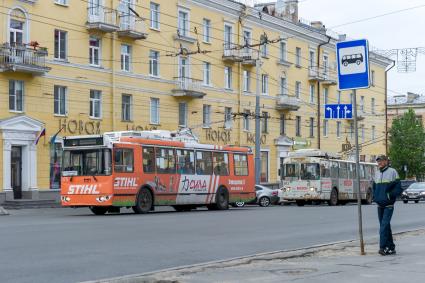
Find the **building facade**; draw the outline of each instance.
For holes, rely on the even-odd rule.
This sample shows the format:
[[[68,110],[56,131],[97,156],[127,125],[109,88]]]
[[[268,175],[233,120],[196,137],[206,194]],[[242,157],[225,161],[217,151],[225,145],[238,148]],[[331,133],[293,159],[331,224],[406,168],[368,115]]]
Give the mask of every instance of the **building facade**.
[[[401,95],[393,96],[388,99],[388,118],[389,128],[391,128],[394,119],[399,118],[411,109],[414,111],[418,119],[425,125],[425,96],[415,93],[409,92],[405,95]]]
[[[353,125],[350,121],[328,121],[324,119],[324,103],[351,103],[352,97],[349,92],[337,91],[335,44],[338,38],[328,36],[325,28],[320,22],[304,23],[298,20],[297,1],[279,1],[279,5],[248,7],[230,0],[161,0],[145,1],[123,0],[4,0],[1,8],[0,86],[1,90],[0,123],[0,199],[51,197],[57,194],[60,184],[61,136],[99,134],[108,131],[158,129],[173,130],[190,127],[203,143],[254,146],[256,83],[257,79],[261,100],[261,182],[268,183],[278,181],[278,171],[281,163],[290,150],[302,148],[319,148],[337,153],[348,149],[354,140]],[[362,145],[361,154],[364,160],[370,161],[376,154],[384,152],[385,120],[385,69],[392,61],[378,55],[370,53],[372,88],[358,91],[359,123],[359,140]],[[260,73],[256,75],[256,60],[261,59]],[[44,128],[45,135],[38,139]]]

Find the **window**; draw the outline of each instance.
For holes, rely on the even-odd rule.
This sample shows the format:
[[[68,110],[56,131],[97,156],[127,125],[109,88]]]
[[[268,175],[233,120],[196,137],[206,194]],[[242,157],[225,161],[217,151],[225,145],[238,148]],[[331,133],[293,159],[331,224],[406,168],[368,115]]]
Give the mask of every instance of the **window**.
[[[67,33],[68,32],[55,29],[54,34],[54,58],[57,59],[62,60],[66,60],[67,58],[67,52],[66,54],[67,48]]]
[[[361,138],[363,144],[365,140],[365,130],[364,125],[361,125]]]
[[[266,36],[265,35],[261,35],[260,40],[260,44],[262,44],[260,48],[261,50],[261,56],[263,57],[267,57],[268,55],[268,43],[267,39],[268,40]]]
[[[376,129],[374,125],[372,126],[372,130],[371,137],[372,141],[374,141],[376,137],[375,135],[375,131]]]
[[[280,117],[280,135],[285,135],[285,114],[281,114]]]
[[[129,72],[130,71],[131,53],[131,47],[128,45],[122,44],[121,47],[121,70]]]
[[[68,0],[55,0],[55,3],[63,5],[67,5],[68,4]]]
[[[359,107],[361,112],[364,112],[364,100],[365,102],[364,96],[361,96],[360,99],[360,107]]]
[[[224,70],[225,72],[225,88],[228,89],[232,89],[232,68],[227,66],[226,66]]]
[[[328,136],[328,120],[324,120],[323,123],[323,136],[326,137]]]
[[[24,88],[24,83],[23,81],[15,80],[9,80],[9,110],[12,111],[16,111],[20,112],[23,111]]]
[[[212,152],[204,151],[196,151],[196,174],[199,175],[212,175],[213,171],[213,167]]]
[[[244,30],[243,33],[244,38],[243,39],[243,44],[245,44],[247,46],[251,44],[252,32],[249,30]],[[242,56],[246,56],[250,54],[250,49],[248,47],[244,47],[242,50],[243,53]]]
[[[149,73],[151,76],[155,76],[158,77],[159,75],[159,53],[158,51],[150,50],[149,61]]]
[[[313,104],[315,103],[314,97],[315,95],[315,85],[311,84],[310,85],[310,103]]]
[[[336,132],[337,138],[340,138],[341,136],[341,122],[339,121],[337,121],[336,126],[337,126],[336,128]]]
[[[122,120],[125,121],[131,121],[132,119],[132,96],[127,94],[122,94]]]
[[[281,77],[280,82],[280,94],[283,95],[287,95],[288,91],[287,93],[287,79],[285,77]]]
[[[261,128],[261,132],[264,133],[268,133],[268,118],[269,120],[268,112],[262,112],[262,116],[261,121],[262,123]]]
[[[211,125],[211,105],[203,105],[203,127],[208,127],[208,129]]]
[[[371,113],[374,114],[375,114],[375,98],[371,98]]]
[[[298,98],[300,98],[301,94],[301,82],[297,81],[296,80],[295,87],[295,96]]]
[[[233,27],[231,25],[225,24],[224,29],[224,46],[227,50],[231,48],[232,47],[233,39]]]
[[[245,131],[249,131],[250,129],[250,119],[249,121],[250,114],[250,110],[245,109],[244,112],[243,121],[244,125],[244,129]]]
[[[67,115],[67,89],[65,86],[61,86],[55,85],[54,88],[54,114],[57,115]]]
[[[133,151],[134,150],[130,149],[119,148],[114,150],[114,171],[117,173],[130,173],[134,171],[134,160]]]
[[[143,160],[143,169],[144,173],[155,173],[155,152],[153,147],[143,147],[143,152],[142,156]]]
[[[22,45],[24,40],[25,20],[25,15],[21,10],[17,9],[16,9],[14,10],[13,10],[12,14],[14,14],[14,18],[10,19],[9,26],[9,41],[11,44]]]
[[[297,67],[301,67],[301,48],[297,47],[296,48],[296,56],[295,54],[296,58],[295,63]]]
[[[187,127],[187,103],[181,102],[183,103],[179,103],[179,118],[178,122],[180,127]]]
[[[229,174],[229,163],[228,154],[226,153],[218,152],[214,152],[213,157],[213,161],[214,169],[213,171],[215,175],[224,176],[230,175]]]
[[[250,72],[246,70],[244,70],[243,73],[243,91],[246,92],[250,92]]]
[[[371,86],[375,86],[375,72],[373,69],[371,72],[371,76],[370,80]]]
[[[150,26],[151,28],[159,30],[160,28],[160,5],[152,2],[150,4],[150,15],[151,17],[150,22]]]
[[[313,51],[309,51],[309,68],[311,68],[315,66],[315,52]]]
[[[329,98],[329,90],[328,88],[324,88],[323,90],[324,96],[324,104],[328,104]]]
[[[337,103],[340,104],[341,102],[341,91],[337,91]]]
[[[267,74],[262,74],[262,94],[264,95],[268,95],[269,91],[268,93],[268,80],[269,78]]]
[[[183,10],[179,10],[178,15],[178,31],[180,36],[189,36],[189,14],[188,12]]]
[[[225,107],[225,123],[224,125],[226,129],[231,129],[232,127],[232,108],[230,107]]]
[[[100,66],[100,39],[94,37],[90,37],[89,44],[90,44],[89,53],[90,65],[96,66]]]
[[[296,116],[296,124],[295,122],[296,130],[296,136],[300,137],[301,135],[301,118],[300,116]]]
[[[157,173],[162,174],[175,174],[176,172],[176,162],[175,158],[174,149],[168,148],[156,148],[155,153],[156,151],[156,167]]]
[[[160,122],[159,110],[160,104],[160,100],[157,98],[151,98],[150,101],[150,123],[153,124],[159,124]]]
[[[102,109],[101,98],[101,91],[97,90],[90,90],[90,118],[101,118]]]
[[[211,21],[208,19],[203,19],[203,41],[207,43],[210,43],[211,25]]]
[[[248,158],[246,154],[233,154],[234,162],[234,172],[235,176],[248,176]]]
[[[261,151],[261,165],[260,178],[260,182],[268,182],[268,174],[269,170],[268,165],[268,156],[269,152],[267,151]]]
[[[344,162],[340,162],[342,163],[339,163],[339,178],[346,179],[348,177],[348,173],[347,166],[348,164]]]
[[[280,60],[282,61],[286,61],[287,59],[287,46],[286,42],[282,41],[280,43]]]
[[[179,66],[178,75],[180,79],[189,78],[190,76],[190,70],[189,59],[186,57],[181,57],[183,56],[179,57]]]
[[[194,151],[190,150],[186,150],[178,149],[176,150],[177,164],[177,173],[180,174],[194,174],[195,172],[195,164]]]
[[[314,118],[310,117],[310,126],[309,124],[310,132],[310,138],[313,138],[314,136]]]
[[[203,62],[203,84],[209,86],[211,85],[211,64],[208,62]]]

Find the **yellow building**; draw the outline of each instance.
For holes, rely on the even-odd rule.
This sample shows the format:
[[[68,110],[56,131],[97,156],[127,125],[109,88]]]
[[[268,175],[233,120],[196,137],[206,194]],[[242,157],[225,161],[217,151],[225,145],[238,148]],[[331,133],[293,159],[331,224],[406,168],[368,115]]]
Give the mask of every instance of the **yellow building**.
[[[57,196],[59,184],[60,140],[65,135],[99,134],[106,131],[156,129],[176,130],[183,127],[190,127],[203,143],[254,145],[254,118],[256,83],[255,60],[259,53],[262,63],[259,75],[261,98],[261,119],[262,182],[277,182],[280,163],[290,150],[308,147],[337,152],[353,140],[352,123],[344,121],[324,121],[324,103],[350,103],[350,93],[337,91],[335,63],[335,44],[338,39],[327,36],[325,27],[319,22],[301,23],[298,19],[297,0],[284,1],[283,10],[273,5],[250,7],[228,0],[161,0],[145,1],[123,0],[3,0],[1,8],[0,86],[1,90],[0,121],[0,203],[6,199],[21,198],[48,198]],[[359,106],[361,111],[360,142],[364,144],[361,154],[367,160],[384,151],[385,119],[385,69],[391,61],[376,54],[371,54],[372,88],[358,91]],[[44,128],[46,135],[36,142],[38,136]],[[57,133],[57,137],[51,146],[51,138]],[[246,48],[257,43],[258,47]]]

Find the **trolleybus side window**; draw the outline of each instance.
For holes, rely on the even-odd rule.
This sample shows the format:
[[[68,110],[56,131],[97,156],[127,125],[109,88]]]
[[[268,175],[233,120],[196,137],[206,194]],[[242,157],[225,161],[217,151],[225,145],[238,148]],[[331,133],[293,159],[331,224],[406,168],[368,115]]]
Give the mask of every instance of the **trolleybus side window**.
[[[228,155],[227,153],[219,152],[214,152],[213,156],[214,172],[215,175],[224,176],[230,175],[229,174],[229,169],[228,171],[229,165]]]
[[[248,162],[247,155],[245,154],[234,154],[234,172],[235,176],[248,176]]]
[[[168,148],[161,148],[157,147],[155,151],[156,151],[156,165],[157,173],[164,174],[175,174],[176,172],[176,164],[175,160],[174,149]]]
[[[348,177],[347,167],[347,163],[343,162],[340,162],[339,165],[339,178],[343,179],[347,179]]]
[[[144,173],[155,173],[155,152],[153,147],[143,147],[143,169]]]
[[[307,163],[305,164],[301,164],[301,179],[304,180],[319,180],[320,178],[320,173],[319,164],[315,163]]]
[[[331,173],[330,170],[330,163],[327,161],[323,161],[320,166],[321,166],[321,177],[326,178],[330,178]]]
[[[338,162],[336,162],[332,161],[331,164],[331,178],[338,178]]]
[[[357,165],[353,163],[348,163],[348,175],[349,179],[355,179],[356,177],[356,173],[355,175],[356,170],[355,166]]]
[[[206,151],[196,151],[196,174],[199,175],[212,175],[213,171],[212,165],[212,152]]]
[[[195,168],[194,151],[192,150],[186,150],[178,149],[176,150],[177,158],[177,165],[178,167],[177,172],[180,174],[194,174],[195,172]]]
[[[298,164],[285,164],[284,171],[284,177],[298,177]]]
[[[363,164],[360,164],[360,179],[365,179],[365,169]]]
[[[129,173],[134,171],[134,162],[133,149],[129,149],[119,148],[114,150],[114,171],[118,173]]]

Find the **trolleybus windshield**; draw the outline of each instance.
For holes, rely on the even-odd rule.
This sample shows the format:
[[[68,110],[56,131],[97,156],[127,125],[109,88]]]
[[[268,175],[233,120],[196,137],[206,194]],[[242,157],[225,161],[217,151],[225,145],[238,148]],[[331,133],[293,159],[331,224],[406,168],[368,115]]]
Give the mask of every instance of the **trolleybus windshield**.
[[[85,149],[83,150],[65,150],[63,154],[63,167],[62,176],[82,176],[105,175],[110,175],[112,162],[111,161],[111,149]]]

